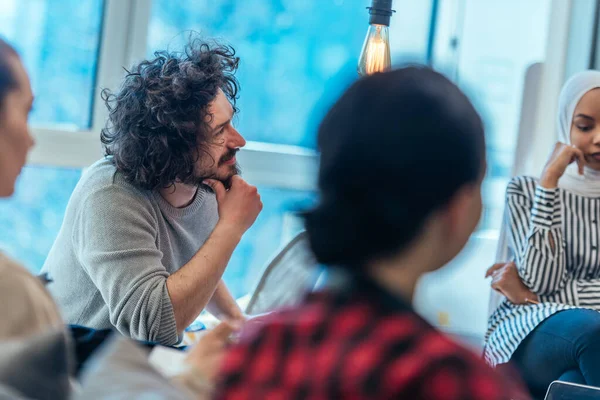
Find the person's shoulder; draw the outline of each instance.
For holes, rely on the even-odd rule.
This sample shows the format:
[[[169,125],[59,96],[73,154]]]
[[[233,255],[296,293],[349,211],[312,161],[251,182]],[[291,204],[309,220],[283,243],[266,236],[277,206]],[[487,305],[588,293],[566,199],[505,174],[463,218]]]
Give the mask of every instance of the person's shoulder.
[[[432,328],[428,333],[421,335],[411,342],[411,348],[398,358],[387,368],[386,377],[387,381],[395,382],[395,393],[405,395],[407,390],[411,390],[411,394],[421,398],[474,399],[512,399],[513,395],[521,393],[519,383],[508,384],[503,377],[489,366],[479,357],[471,351],[458,344],[454,340]],[[413,374],[409,381],[405,374],[406,369],[412,370]],[[413,385],[414,381],[423,383],[417,387]],[[523,398],[518,396],[514,398]]]
[[[11,276],[13,277],[17,275],[28,276],[30,275],[28,271],[21,265],[0,251],[0,276],[6,277],[7,276]]]
[[[142,193],[147,191],[139,188],[127,181],[117,169],[113,161],[112,157],[104,157],[93,164],[83,172],[80,180],[79,185],[82,189],[96,189],[108,187],[124,188],[128,190]]]
[[[537,185],[538,182],[538,178],[526,175],[519,175],[512,177],[509,182],[508,186],[521,187],[528,185]]]
[[[35,276],[21,264],[1,252],[0,253],[0,281],[10,281],[12,286],[16,281],[20,285],[31,285],[36,287],[43,288],[44,286],[42,279]]]
[[[284,307],[276,311],[263,314],[254,319],[251,315],[249,320],[245,325],[240,334],[236,347],[243,348],[247,346],[251,346],[258,341],[262,341],[265,336],[271,337],[279,335],[286,331],[290,333],[302,332],[304,334],[309,334],[323,325],[329,318],[328,310],[322,301],[310,301],[297,306]]]
[[[117,172],[116,166],[114,164],[111,157],[104,157],[94,163],[83,171],[80,181],[80,185],[104,184],[105,185],[111,184],[114,179]]]
[[[464,347],[445,335],[438,333],[438,343],[432,343],[428,346],[430,350],[428,381],[432,383],[432,386],[428,385],[428,389],[442,393],[448,388],[442,383],[447,380],[453,380],[456,386],[460,386],[469,393],[469,397],[463,397],[459,395],[449,398],[488,399],[528,399],[527,393],[517,378],[508,382],[507,378],[486,364],[484,360],[471,350]]]
[[[281,309],[259,317],[257,321],[248,321],[242,330],[237,341],[227,352],[221,366],[221,381],[219,385],[223,389],[231,389],[231,385],[242,383],[248,378],[249,372],[262,357],[267,355],[271,357],[277,354],[284,358],[297,350],[306,351],[306,343],[305,338],[314,334],[319,328],[324,326],[324,322],[327,318],[325,309],[319,304],[304,304],[299,306]],[[278,346],[286,342],[285,346]]]
[[[139,188],[125,180],[123,176],[119,173],[114,164],[111,157],[105,157],[87,168],[83,174],[76,190],[76,195],[82,198],[81,203],[93,203],[98,206],[105,204],[109,207],[139,207],[141,204],[148,205],[152,192]]]
[[[286,307],[273,312],[262,315],[255,319],[251,318],[242,332],[240,339],[240,344],[250,343],[265,335],[279,335],[283,330],[308,332],[313,331],[323,324],[327,320],[328,316],[327,310],[323,304],[319,302],[310,302],[298,306]]]
[[[528,197],[529,198],[533,198],[535,194],[535,190],[538,183],[538,179],[534,177],[522,175],[513,177],[508,183],[506,192],[507,196],[515,195]]]
[[[0,329],[0,336],[5,337],[8,331],[16,332],[19,328],[36,329],[37,324],[52,326],[62,326],[62,320],[56,306],[41,277],[35,276],[23,266],[0,252],[0,291],[5,299],[10,299],[10,301],[0,306],[3,310],[3,317],[7,329]],[[19,321],[29,317],[33,318],[24,325],[20,325]]]

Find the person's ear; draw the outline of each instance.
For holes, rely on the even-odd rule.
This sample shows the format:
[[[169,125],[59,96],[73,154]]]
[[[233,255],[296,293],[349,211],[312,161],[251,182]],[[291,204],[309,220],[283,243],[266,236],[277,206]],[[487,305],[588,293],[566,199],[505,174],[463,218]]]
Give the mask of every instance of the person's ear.
[[[456,243],[462,248],[476,227],[479,221],[481,210],[481,201],[480,186],[473,184],[469,184],[462,187],[452,196],[442,211],[440,216],[442,225],[441,229],[444,237],[450,242],[457,240],[465,243]]]

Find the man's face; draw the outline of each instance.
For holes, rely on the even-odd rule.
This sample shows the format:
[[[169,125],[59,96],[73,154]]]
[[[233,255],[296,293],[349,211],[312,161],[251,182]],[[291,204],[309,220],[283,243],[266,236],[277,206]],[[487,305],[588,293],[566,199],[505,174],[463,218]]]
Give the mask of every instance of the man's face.
[[[208,178],[216,179],[224,183],[225,187],[229,187],[230,181],[233,176],[240,173],[236,158],[237,151],[247,143],[244,139],[232,124],[232,120],[234,113],[233,108],[223,91],[219,89],[215,98],[209,105],[207,121],[210,127],[208,135],[208,142],[200,153],[200,157],[195,167],[195,179],[199,183]]]

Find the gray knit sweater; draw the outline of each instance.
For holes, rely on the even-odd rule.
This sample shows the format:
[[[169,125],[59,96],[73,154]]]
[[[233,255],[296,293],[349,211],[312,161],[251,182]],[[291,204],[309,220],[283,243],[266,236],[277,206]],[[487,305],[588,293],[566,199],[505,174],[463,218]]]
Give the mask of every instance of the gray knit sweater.
[[[115,327],[123,334],[139,340],[155,341],[168,345],[176,344],[179,340],[172,306],[166,284],[167,278],[188,262],[204,243],[214,228],[218,219],[218,209],[214,194],[200,189],[191,205],[181,209],[174,208],[156,192],[138,189],[124,180],[109,159],[103,159],[92,166],[84,173],[69,202],[62,227],[41,271],[47,272],[53,281],[47,287],[56,300],[67,323],[102,329]]]

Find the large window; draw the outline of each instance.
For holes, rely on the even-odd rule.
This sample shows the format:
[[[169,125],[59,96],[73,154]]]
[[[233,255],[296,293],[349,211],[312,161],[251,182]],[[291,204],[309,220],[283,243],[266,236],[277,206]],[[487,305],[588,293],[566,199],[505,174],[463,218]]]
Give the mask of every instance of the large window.
[[[485,118],[488,159],[488,179],[486,183],[486,212],[483,217],[483,226],[487,229],[499,229],[504,201],[504,191],[512,172],[520,118],[525,75],[529,66],[545,60],[546,41],[549,24],[551,2],[546,0],[505,0],[501,2],[483,2],[476,0],[467,0],[460,16],[463,25],[459,44],[460,48],[457,66],[457,82],[467,90]]]
[[[0,199],[0,249],[20,261],[33,272],[37,272],[42,266],[60,228],[68,200],[81,174],[81,170],[44,167],[26,167],[22,172],[17,184],[16,191],[13,197],[9,199]]]
[[[368,26],[367,0],[193,0],[182,2],[167,0],[154,0],[149,27],[148,53],[168,47],[178,48],[188,37],[191,30],[206,36],[217,37],[233,45],[241,59],[238,77],[241,84],[239,127],[248,140],[314,148],[316,128],[326,109],[348,84],[357,78],[356,67],[359,54]],[[391,39],[394,61],[424,61],[428,41],[431,5],[430,0],[396,1],[397,15],[392,18]]]
[[[60,1],[42,0],[3,0],[0,4],[0,34],[16,47],[30,76],[35,97],[34,109],[29,120],[34,129],[41,127],[65,131],[88,130],[91,126],[103,11],[103,0],[64,0]],[[51,166],[31,166],[24,169],[18,181],[15,195],[9,199],[0,199],[0,248],[19,260],[34,272],[40,269],[61,225],[66,205],[80,175],[80,169],[58,168]],[[61,154],[65,159],[70,154]]]
[[[59,1],[45,0],[1,0],[0,5],[0,34],[6,37],[18,50],[31,77],[32,85],[36,98],[31,120],[33,124],[57,126],[72,130],[90,128],[94,89],[95,77],[101,30],[103,0],[63,0]]]

